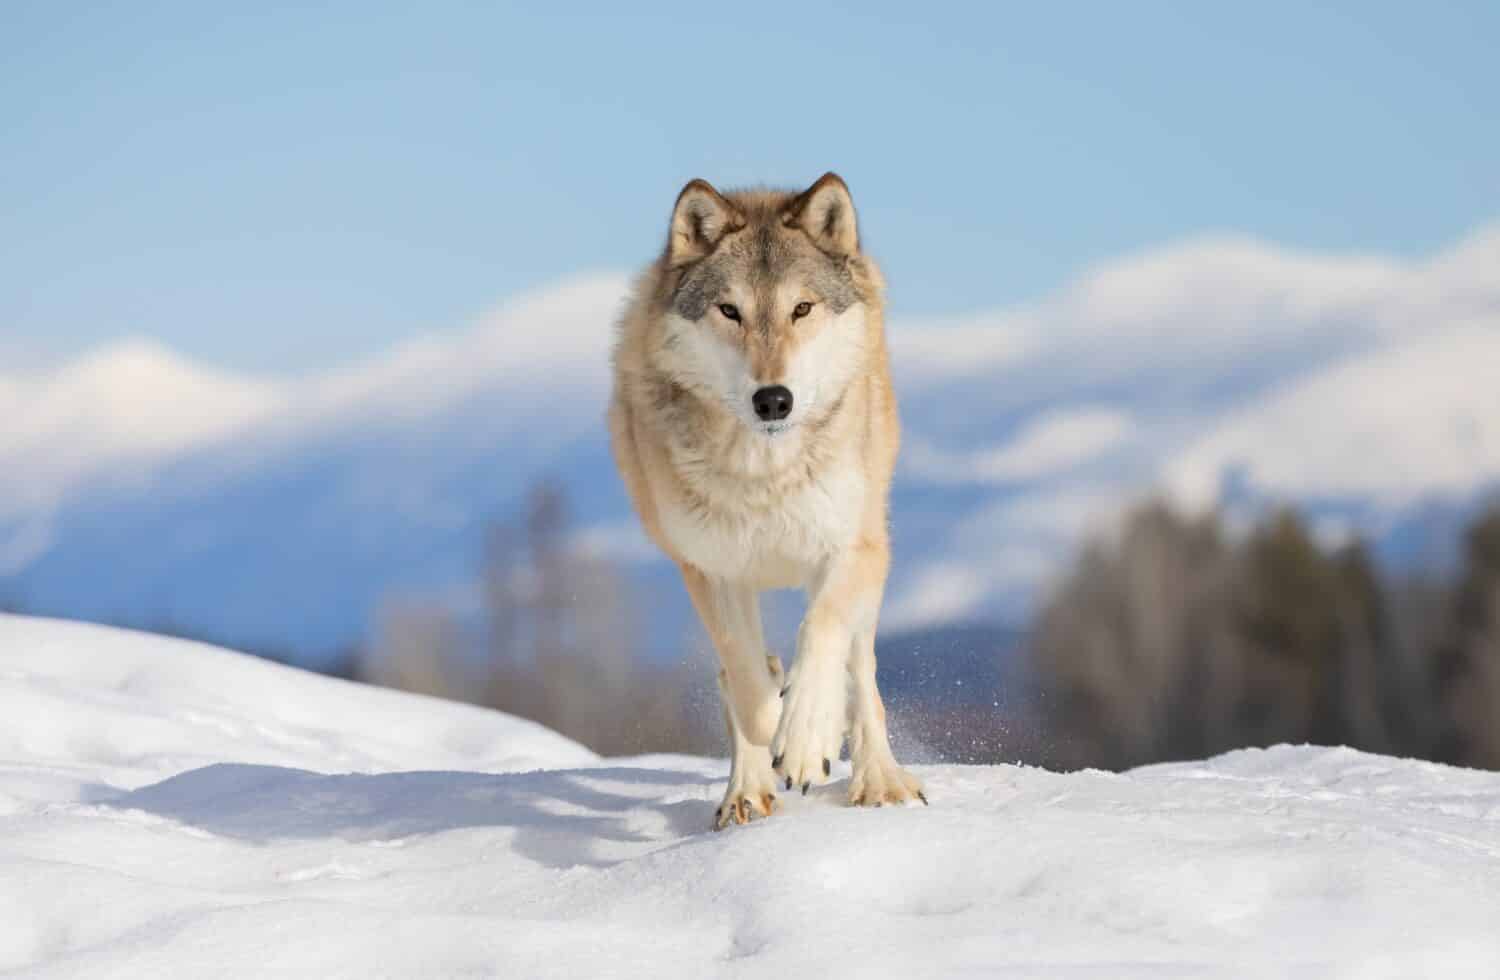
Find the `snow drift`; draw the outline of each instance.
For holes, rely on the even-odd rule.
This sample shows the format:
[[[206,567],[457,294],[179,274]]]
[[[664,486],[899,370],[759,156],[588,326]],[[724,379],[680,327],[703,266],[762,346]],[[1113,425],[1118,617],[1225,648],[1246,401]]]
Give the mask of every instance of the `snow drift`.
[[[771,820],[717,835],[706,830],[724,785],[725,763],[679,756],[605,760],[538,726],[492,712],[322,678],[196,644],[73,624],[0,616],[0,967],[33,976],[653,976],[1130,976],[1491,977],[1500,958],[1500,775],[1324,748],[1286,746],[1115,774],[1008,767],[924,767],[932,808],[855,810],[840,805],[845,773]]]

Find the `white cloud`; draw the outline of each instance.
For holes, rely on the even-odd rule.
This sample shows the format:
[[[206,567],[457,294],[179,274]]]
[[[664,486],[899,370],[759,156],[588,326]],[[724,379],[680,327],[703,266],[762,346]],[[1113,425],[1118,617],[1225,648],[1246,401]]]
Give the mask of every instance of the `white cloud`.
[[[628,285],[624,276],[604,275],[574,279],[515,299],[463,330],[423,338],[325,375],[284,382],[237,376],[195,364],[147,340],[114,343],[52,369],[0,375],[0,518],[43,514],[56,508],[76,484],[107,475],[116,480],[187,452],[213,447],[265,455],[333,429],[418,423],[489,388],[495,393],[491,415],[474,421],[488,427],[592,421],[601,413],[613,324]]]
[[[10,423],[0,431],[0,454],[78,447],[84,451],[115,452],[133,448],[170,449],[217,437],[262,416],[275,407],[281,393],[274,384],[233,377],[194,365],[151,342],[134,340],[111,345],[35,378],[0,378],[0,410]]]
[[[1261,492],[1287,497],[1358,496],[1388,508],[1404,506],[1430,494],[1471,492],[1500,476],[1500,309],[1483,321],[1460,325],[1434,324],[1435,333],[1355,358],[1308,379],[1290,385],[1217,425],[1168,464],[1165,480],[1187,503],[1201,506],[1218,498],[1230,471]]]
[[[660,557],[660,551],[647,537],[638,520],[632,518],[625,521],[594,525],[583,529],[575,534],[573,544],[587,555],[624,562],[650,561]]]
[[[1049,399],[1061,406],[1023,416],[1016,435],[1001,446],[943,454],[928,447],[931,479],[943,479],[943,470],[968,472],[983,482],[1032,478],[1077,464],[1181,420],[1137,414],[1133,406],[1102,404],[1077,392],[1102,378],[1127,379],[1165,365],[1186,378],[1290,348],[1317,345],[1320,337],[1369,340],[1384,334],[1409,334],[1500,309],[1500,224],[1480,231],[1426,262],[1367,256],[1310,255],[1225,235],[1149,251],[1103,264],[1046,301],[1015,309],[940,319],[902,318],[891,323],[894,366],[906,406],[975,414],[985,426],[986,412]],[[515,298],[464,330],[432,335],[325,375],[285,383],[229,375],[186,361],[150,343],[130,340],[54,369],[0,372],[0,510],[17,498],[23,461],[31,483],[57,486],[123,459],[156,458],[211,443],[245,439],[248,431],[296,433],[348,423],[351,418],[418,421],[479,391],[507,392],[522,425],[560,417],[596,420],[608,386],[607,355],[630,280],[618,273],[583,276]],[[939,445],[916,427],[910,447],[919,458],[924,447]]]
[[[1126,446],[1136,429],[1130,415],[1107,407],[1087,406],[1081,408],[1047,412],[1026,421],[1017,433],[1004,445],[956,454],[933,448],[915,439],[905,453],[905,466],[915,477],[936,483],[1007,483],[1048,477],[1098,458]]]
[[[630,285],[624,275],[602,274],[573,278],[511,299],[464,330],[421,338],[310,384],[296,407],[299,416],[345,415],[354,412],[417,418],[453,403],[457,398],[502,381],[513,385],[517,403],[544,391],[548,412],[568,411],[570,402],[560,397],[582,393],[594,398],[587,409],[592,411],[607,383],[609,351],[613,340],[615,322]]]
[[[271,416],[283,401],[285,389],[273,383],[234,377],[197,366],[148,341],[132,340],[108,346],[70,363],[29,376],[0,377],[0,454],[0,517],[55,506],[59,494],[71,483],[131,460],[168,455],[223,440]]]
[[[995,547],[1006,541],[1024,540],[1048,543],[1062,542],[1081,532],[1103,531],[1123,505],[1135,500],[1145,488],[1101,479],[1043,486],[984,505],[954,524],[954,539]]]
[[[1335,256],[1295,251],[1236,236],[1221,236],[1165,247],[1107,265],[1086,276],[1065,294],[1056,306],[1054,317],[1075,331],[1094,339],[1119,337],[1187,340],[1190,344],[1248,332],[1262,340],[1270,332],[1293,329],[1298,322],[1335,319],[1369,307],[1401,285],[1410,270],[1395,260],[1370,256]]]
[[[891,326],[893,359],[903,390],[941,389],[957,381],[977,381],[1030,398],[1068,384],[1151,373],[1220,369],[1239,360],[1379,343],[1389,335],[1423,332],[1434,319],[1455,320],[1496,310],[1500,297],[1500,224],[1488,225],[1431,258],[1416,261],[1377,256],[1324,254],[1286,249],[1240,237],[1220,236],[1154,249],[1101,264],[1053,296],[1024,307],[960,318],[895,320]]]
[[[919,385],[957,376],[971,376],[978,373],[1000,371],[1022,362],[1045,348],[1043,339],[1045,326],[1034,315],[1024,311],[1010,311],[961,317],[896,319],[887,324],[893,365],[901,381],[911,385]]]
[[[888,603],[881,616],[881,627],[893,630],[908,629],[965,618],[976,610],[985,598],[989,585],[984,575],[969,565],[958,562],[936,562],[925,566],[915,574],[914,580]]]

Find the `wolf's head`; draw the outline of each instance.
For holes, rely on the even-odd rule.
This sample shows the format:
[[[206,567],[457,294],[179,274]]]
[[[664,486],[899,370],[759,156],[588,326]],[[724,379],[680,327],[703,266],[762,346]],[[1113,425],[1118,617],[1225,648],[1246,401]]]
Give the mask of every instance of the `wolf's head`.
[[[723,408],[751,429],[772,436],[828,415],[865,364],[872,325],[877,331],[882,284],[877,268],[861,253],[854,204],[844,180],[829,172],[802,193],[758,190],[721,194],[705,181],[693,180],[680,192],[672,213],[668,244],[658,266],[657,297],[661,331],[654,361],[678,385]]]

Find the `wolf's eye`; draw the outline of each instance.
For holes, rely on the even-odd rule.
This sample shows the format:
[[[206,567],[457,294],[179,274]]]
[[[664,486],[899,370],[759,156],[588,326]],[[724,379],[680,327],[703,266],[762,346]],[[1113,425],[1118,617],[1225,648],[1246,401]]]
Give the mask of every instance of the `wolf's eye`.
[[[803,301],[796,304],[793,310],[792,315],[793,319],[796,320],[807,316],[811,311],[813,304],[807,301]]]
[[[728,319],[735,322],[739,322],[741,318],[738,308],[732,304],[725,303],[718,306],[720,313]]]

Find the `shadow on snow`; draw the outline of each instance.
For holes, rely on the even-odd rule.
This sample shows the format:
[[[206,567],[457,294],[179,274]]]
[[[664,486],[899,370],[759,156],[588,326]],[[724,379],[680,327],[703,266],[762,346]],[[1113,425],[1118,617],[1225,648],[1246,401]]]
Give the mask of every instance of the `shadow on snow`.
[[[499,774],[429,771],[370,774],[327,774],[267,765],[215,764],[182,773],[155,784],[97,802],[113,808],[151,813],[217,835],[256,843],[333,838],[350,841],[385,841],[470,828],[513,828],[517,833],[511,845],[520,853],[548,867],[615,864],[599,852],[600,843],[666,843],[708,829],[714,808],[713,780],[694,773],[620,767]],[[644,785],[659,789],[679,786],[678,798],[665,801],[628,792]]]

